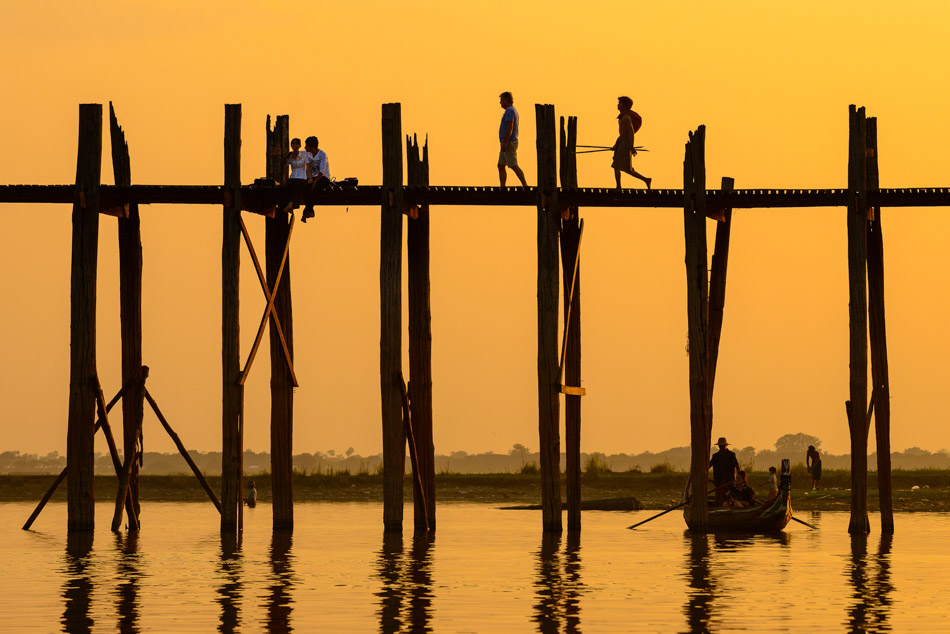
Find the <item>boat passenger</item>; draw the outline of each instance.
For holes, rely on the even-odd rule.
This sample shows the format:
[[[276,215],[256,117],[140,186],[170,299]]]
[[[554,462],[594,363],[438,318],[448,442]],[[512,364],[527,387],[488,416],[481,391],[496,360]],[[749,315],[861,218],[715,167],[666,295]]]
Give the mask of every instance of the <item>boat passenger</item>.
[[[769,501],[773,500],[777,497],[778,493],[778,489],[777,476],[776,468],[773,466],[769,468],[769,475],[767,483],[769,489],[767,498]]]
[[[723,506],[728,506],[732,508],[743,508],[751,506],[756,503],[754,490],[748,486],[745,471],[739,470],[735,485],[731,487],[727,493],[727,499]]]
[[[720,437],[717,442],[719,449],[712,457],[710,461],[710,466],[713,470],[713,480],[716,488],[715,506],[722,506],[727,491],[729,487],[735,480],[735,474],[739,469],[739,464],[735,453],[727,449],[728,444],[725,437]]]

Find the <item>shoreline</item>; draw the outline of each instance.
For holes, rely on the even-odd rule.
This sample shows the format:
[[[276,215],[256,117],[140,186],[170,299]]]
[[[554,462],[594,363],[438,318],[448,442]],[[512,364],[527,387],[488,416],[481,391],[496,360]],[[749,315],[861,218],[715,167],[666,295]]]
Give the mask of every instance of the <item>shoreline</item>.
[[[469,474],[445,473],[436,475],[437,500],[444,502],[483,502],[500,506],[534,504],[540,501],[541,482],[538,474]],[[608,473],[582,475],[582,500],[636,497],[644,510],[662,510],[680,502],[687,475],[679,472],[655,473]],[[295,502],[323,501],[342,502],[382,502],[382,476],[373,474],[295,474],[293,482]],[[892,473],[894,512],[950,512],[950,471],[923,470]],[[850,505],[850,473],[846,471],[825,472],[822,480],[823,488],[816,492],[795,486],[795,477],[792,483],[792,505],[795,510],[849,511]],[[139,478],[140,502],[209,502],[207,495],[192,475],[144,475]],[[55,479],[55,475],[0,475],[0,502],[38,502]],[[116,476],[94,476],[98,501],[113,500],[118,482]],[[245,481],[255,481],[259,501],[265,503],[272,499],[270,474],[245,475]],[[765,473],[752,472],[749,477],[760,498],[764,498]],[[869,512],[878,511],[876,481],[873,475],[869,479]],[[412,498],[412,478],[408,473],[404,479],[404,498],[408,503]],[[55,503],[66,501],[66,484],[62,483],[50,502]],[[213,490],[220,491],[220,476],[207,476]],[[562,478],[561,492],[564,497],[565,485]]]

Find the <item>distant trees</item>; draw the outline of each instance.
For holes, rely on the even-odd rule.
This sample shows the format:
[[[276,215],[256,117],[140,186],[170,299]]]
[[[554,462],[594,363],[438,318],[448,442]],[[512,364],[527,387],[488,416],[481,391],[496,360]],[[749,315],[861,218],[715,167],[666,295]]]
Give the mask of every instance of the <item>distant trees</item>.
[[[524,469],[526,455],[530,453],[530,451],[527,447],[519,443],[517,443],[513,445],[513,447],[508,453],[512,456],[519,456],[521,460],[521,465]]]
[[[807,451],[808,446],[813,445],[816,449],[820,449],[821,442],[818,437],[802,433],[795,434],[786,434],[777,439],[775,443],[776,451],[783,458],[787,457],[792,458],[798,456],[803,456]]]

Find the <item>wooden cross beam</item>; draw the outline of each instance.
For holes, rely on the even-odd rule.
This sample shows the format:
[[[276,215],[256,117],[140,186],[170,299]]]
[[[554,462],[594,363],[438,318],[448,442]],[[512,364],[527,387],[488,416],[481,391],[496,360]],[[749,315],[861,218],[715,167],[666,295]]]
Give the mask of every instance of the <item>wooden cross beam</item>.
[[[241,230],[257,273],[265,297],[267,302],[256,337],[247,361],[241,375],[239,384],[244,385],[250,369],[262,339],[265,328],[268,322],[268,318],[272,316],[283,350],[284,356],[290,372],[294,387],[298,387],[291,355],[276,311],[274,302],[288,256],[291,237],[296,216],[292,214],[287,239],[278,271],[273,290],[269,288],[263,271],[242,217],[240,219]]]

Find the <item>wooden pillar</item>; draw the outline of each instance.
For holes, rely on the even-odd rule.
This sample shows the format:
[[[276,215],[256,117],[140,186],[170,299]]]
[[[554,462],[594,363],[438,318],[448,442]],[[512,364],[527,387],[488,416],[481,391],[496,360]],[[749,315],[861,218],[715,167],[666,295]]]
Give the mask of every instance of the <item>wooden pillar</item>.
[[[238,530],[242,515],[243,419],[243,387],[240,383],[241,364],[240,357],[239,283],[241,230],[240,225],[241,202],[240,198],[241,118],[241,104],[226,104],[225,109],[224,169],[225,200],[223,214],[222,283],[222,456],[221,532],[234,532]]]
[[[401,369],[402,352],[401,333],[402,199],[402,181],[403,167],[402,156],[401,107],[397,102],[382,105],[382,136],[383,172],[381,216],[380,295],[380,370],[383,448],[384,504],[384,530],[401,532],[403,516],[403,481],[405,465],[405,435],[402,418]]]
[[[409,349],[411,416],[418,471],[414,487],[414,526],[416,531],[435,530],[436,524],[435,501],[435,464],[432,405],[431,341],[429,218],[429,205],[420,205],[417,218],[409,220],[407,229],[409,316]],[[426,139],[421,158],[418,142],[414,135],[410,141],[407,137],[407,174],[409,187],[424,187],[429,185],[428,148]],[[415,492],[421,486],[422,491]]]
[[[94,443],[97,384],[96,355],[96,299],[99,209],[99,189],[101,173],[102,133],[102,108],[100,104],[81,104],[79,110],[79,130],[76,184],[72,215],[70,360],[70,375],[67,442],[68,531],[90,531],[94,529]]]
[[[710,418],[708,412],[708,363],[707,266],[705,178],[705,126],[700,125],[690,136],[686,148],[684,164],[684,213],[687,289],[691,448],[691,503],[689,509],[689,527],[696,532],[706,532],[707,522],[706,485],[710,446],[708,432]]]
[[[276,326],[272,317],[269,331],[271,370],[271,463],[274,530],[292,530],[294,526],[293,497],[293,426],[294,380],[287,363]],[[265,219],[265,244],[266,274],[268,287],[274,292],[287,241],[290,235],[290,215],[278,208],[274,216]],[[280,323],[292,361],[294,355],[290,256],[289,251],[274,299],[274,311]],[[286,171],[281,159],[289,150],[289,116],[277,116],[275,127],[271,129],[269,116],[267,122],[267,148],[279,148],[279,155],[267,157],[266,176],[280,182]]]
[[[850,340],[850,411],[849,422],[851,441],[851,517],[848,531],[853,534],[869,532],[867,477],[867,452],[868,426],[865,413],[868,401],[867,386],[868,356],[867,349],[868,327],[868,308],[866,298],[867,244],[867,179],[866,158],[867,146],[865,110],[851,105],[848,180],[848,208],[847,213],[848,245]]]
[[[557,200],[557,148],[554,105],[536,103],[537,138],[536,142],[537,152],[539,195],[537,211],[537,239],[538,257],[537,280],[538,332],[538,388],[540,463],[542,486],[542,512],[543,530],[547,532],[560,532],[562,528],[560,482],[559,396],[560,386],[558,348],[558,312],[559,308],[558,249],[559,214]]]
[[[715,243],[709,287],[708,312],[708,380],[707,413],[708,419],[706,437],[707,446],[711,445],[711,438],[713,422],[713,396],[718,360],[719,346],[723,321],[729,246],[731,230],[732,208],[725,208],[722,213],[722,221],[717,222]],[[721,186],[723,192],[732,191],[734,187],[734,178],[723,176]]]
[[[565,307],[569,307],[570,315],[564,353],[564,381],[567,386],[581,387],[581,346],[580,263],[575,267],[580,236],[580,227],[578,207],[571,207],[569,219],[562,219],[560,237],[564,302]],[[565,398],[566,499],[568,531],[577,531],[581,529],[581,475],[580,452],[581,428],[581,395],[567,394]],[[562,189],[577,189],[576,153],[577,117],[569,117],[565,135],[564,117],[560,117],[560,179]]]
[[[881,208],[875,208],[873,212],[874,218],[867,223],[867,262],[869,325],[874,409],[876,440],[878,484],[882,534],[892,534],[894,530],[893,506],[891,482],[889,382],[885,321],[884,280],[884,265]],[[877,138],[877,119],[872,117],[867,119],[867,188],[872,191],[880,187],[879,180]]]
[[[122,385],[129,386],[122,402],[123,422],[123,451],[126,458],[133,456],[128,485],[128,496],[135,511],[135,516],[140,517],[138,482],[139,462],[136,458],[143,420],[144,404],[144,381],[131,381],[140,374],[142,367],[142,269],[143,265],[139,209],[137,203],[129,203],[127,216],[118,218],[118,234],[120,277],[120,320],[122,360]],[[130,154],[124,132],[118,123],[113,106],[110,101],[110,132],[113,169],[115,184],[119,186],[131,186]]]

